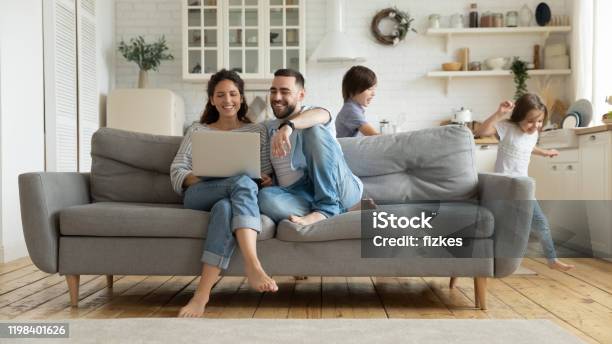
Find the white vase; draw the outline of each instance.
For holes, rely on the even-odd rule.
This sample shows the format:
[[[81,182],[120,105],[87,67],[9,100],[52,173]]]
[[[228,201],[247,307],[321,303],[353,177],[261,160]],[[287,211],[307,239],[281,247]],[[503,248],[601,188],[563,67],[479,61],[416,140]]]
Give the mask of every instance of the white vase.
[[[529,8],[527,4],[524,4],[521,8],[519,12],[519,20],[520,26],[525,27],[531,26],[531,25],[533,18],[533,13],[531,9]]]
[[[144,70],[141,70],[139,71],[138,88],[142,89],[148,87],[148,72]]]

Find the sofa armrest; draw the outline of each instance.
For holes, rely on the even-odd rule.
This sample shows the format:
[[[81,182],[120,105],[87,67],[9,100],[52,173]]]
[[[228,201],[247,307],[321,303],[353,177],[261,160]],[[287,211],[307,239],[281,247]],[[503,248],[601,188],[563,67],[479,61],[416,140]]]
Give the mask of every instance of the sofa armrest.
[[[530,232],[533,209],[533,202],[535,198],[535,181],[528,177],[514,177],[500,174],[480,173],[479,178],[478,189],[480,204],[492,212],[495,220],[494,237],[495,277],[504,277],[513,273],[519,266],[526,251]]]
[[[59,212],[68,207],[90,203],[89,180],[89,174],[75,173],[54,173],[41,172],[37,173],[28,173],[20,175],[18,179],[22,222],[25,240],[30,257],[35,265],[40,269],[48,273],[54,273],[58,271],[59,228]]]

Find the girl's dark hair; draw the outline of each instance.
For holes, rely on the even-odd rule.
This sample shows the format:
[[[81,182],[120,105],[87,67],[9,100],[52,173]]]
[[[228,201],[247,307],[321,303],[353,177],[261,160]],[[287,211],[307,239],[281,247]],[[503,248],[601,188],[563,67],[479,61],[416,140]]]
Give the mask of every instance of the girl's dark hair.
[[[538,95],[531,93],[527,93],[519,98],[515,103],[515,107],[510,118],[510,122],[517,123],[521,122],[526,118],[528,113],[533,110],[538,110],[544,112],[544,120],[545,122],[548,116],[548,112],[547,108],[540,97]]]
[[[344,101],[348,100],[353,96],[361,93],[377,84],[377,79],[376,75],[373,71],[366,67],[362,66],[354,66],[348,70],[344,76],[342,84],[342,90]]]
[[[241,101],[240,108],[237,114],[238,120],[244,123],[252,123],[246,116],[248,112],[248,104],[247,106],[244,90],[244,82],[239,75],[235,72],[222,69],[222,70],[214,74],[210,79],[207,86],[207,91],[208,99],[202,117],[201,115],[200,123],[205,124],[211,124],[217,122],[219,119],[219,113],[215,106],[211,103],[211,99],[213,99],[216,86],[221,82],[225,80],[229,80],[233,82],[238,89],[241,97]]]

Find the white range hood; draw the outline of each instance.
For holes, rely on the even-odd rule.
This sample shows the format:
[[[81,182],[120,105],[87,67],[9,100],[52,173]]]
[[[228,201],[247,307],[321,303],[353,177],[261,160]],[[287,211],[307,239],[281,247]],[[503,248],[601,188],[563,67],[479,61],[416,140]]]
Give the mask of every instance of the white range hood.
[[[325,63],[333,62],[337,63],[342,62],[364,62],[365,60],[358,52],[357,46],[352,40],[344,31],[344,17],[345,5],[344,0],[327,0],[327,33],[314,52],[309,60],[313,61]]]

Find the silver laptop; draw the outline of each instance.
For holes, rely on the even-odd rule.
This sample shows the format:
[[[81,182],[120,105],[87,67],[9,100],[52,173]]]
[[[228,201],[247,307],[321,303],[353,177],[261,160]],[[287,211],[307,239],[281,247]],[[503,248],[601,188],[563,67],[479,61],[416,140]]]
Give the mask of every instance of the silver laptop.
[[[192,165],[194,175],[202,177],[230,177],[238,175],[245,174],[254,179],[261,179],[260,138],[260,133],[242,133],[223,131],[207,131],[196,131],[192,137]]]

